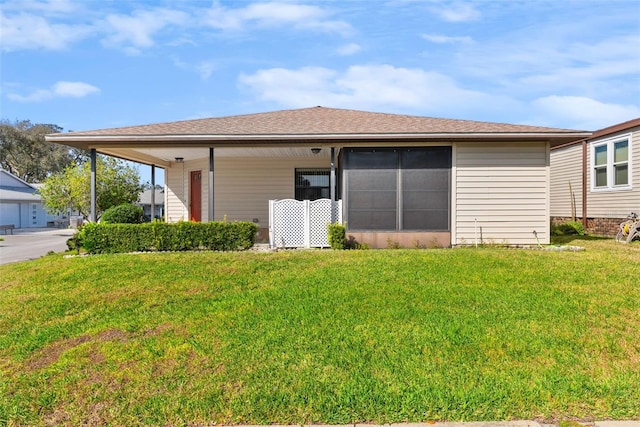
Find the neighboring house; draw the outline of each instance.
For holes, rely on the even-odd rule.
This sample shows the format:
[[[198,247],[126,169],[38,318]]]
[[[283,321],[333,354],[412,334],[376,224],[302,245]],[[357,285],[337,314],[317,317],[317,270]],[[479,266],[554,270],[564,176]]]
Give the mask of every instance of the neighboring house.
[[[165,219],[169,222],[184,220],[243,220],[257,222],[261,239],[269,230],[270,199],[313,199],[327,196],[343,206],[334,219],[346,223],[348,236],[374,247],[385,247],[391,242],[406,246],[446,246],[479,243],[536,244],[535,230],[540,243],[549,243],[549,151],[552,147],[588,137],[590,132],[542,127],[433,118],[316,107],[264,113],[49,135],[46,140],[165,168]]]
[[[49,215],[46,211],[40,196],[37,192],[37,184],[30,184],[17,177],[6,170],[0,169],[0,225],[13,225],[17,228],[42,227],[55,224],[63,219],[56,216]]]
[[[596,131],[589,138],[552,148],[550,156],[551,166],[551,185],[550,198],[552,223],[559,223],[574,219],[582,221],[587,231],[596,235],[614,236],[618,230],[618,226],[631,211],[640,213],[640,118],[632,120]]]
[[[145,189],[141,194],[137,203],[136,204],[142,207],[144,212],[145,217],[151,219],[151,207],[152,199],[151,195],[154,190],[150,189]],[[164,188],[157,189],[156,187],[154,197],[154,217],[159,219],[160,218],[164,218]]]

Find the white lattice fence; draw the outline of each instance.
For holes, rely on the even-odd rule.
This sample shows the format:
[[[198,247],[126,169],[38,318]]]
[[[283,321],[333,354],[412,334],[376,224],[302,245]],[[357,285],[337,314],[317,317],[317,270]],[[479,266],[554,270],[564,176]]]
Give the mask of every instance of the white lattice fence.
[[[300,201],[289,199],[269,201],[269,217],[270,243],[272,247],[329,247],[327,226],[331,221],[331,199],[321,199],[313,201],[306,200]],[[342,214],[342,202],[337,200],[334,204],[334,221],[341,222]]]

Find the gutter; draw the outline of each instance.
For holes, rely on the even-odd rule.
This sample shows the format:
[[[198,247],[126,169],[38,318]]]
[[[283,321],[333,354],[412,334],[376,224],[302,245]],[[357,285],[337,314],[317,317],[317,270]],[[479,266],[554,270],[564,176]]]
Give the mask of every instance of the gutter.
[[[587,183],[586,185],[587,177],[587,141],[586,139],[582,141],[582,221],[583,229],[586,233],[587,227]]]
[[[591,136],[591,132],[577,132],[575,133],[425,133],[379,134],[315,134],[309,135],[301,134],[297,135],[285,134],[257,135],[203,135],[199,134],[179,135],[168,134],[164,135],[86,135],[54,134],[45,136],[46,141],[60,143],[105,143],[115,147],[120,143],[131,143],[152,144],[156,146],[173,146],[179,142],[191,142],[198,146],[221,142],[215,146],[224,146],[224,143],[234,143],[233,146],[254,144],[267,145],[285,142],[304,144],[309,142],[326,141],[331,142],[345,140],[352,141],[409,140],[448,140],[453,141],[482,139],[486,141],[497,140],[501,141],[519,139],[545,140],[556,139],[581,139]]]

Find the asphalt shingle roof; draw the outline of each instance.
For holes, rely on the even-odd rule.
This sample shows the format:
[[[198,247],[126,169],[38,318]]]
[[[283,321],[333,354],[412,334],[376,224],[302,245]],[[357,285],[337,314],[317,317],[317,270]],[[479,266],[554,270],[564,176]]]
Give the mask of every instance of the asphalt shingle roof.
[[[182,135],[226,135],[233,136],[248,135],[261,136],[276,135],[288,136],[303,135],[347,135],[366,134],[370,135],[403,134],[484,134],[488,133],[513,134],[575,133],[580,131],[535,126],[437,118],[358,111],[354,110],[319,107],[308,108],[224,117],[199,119],[116,128],[55,134],[62,137],[137,136]]]

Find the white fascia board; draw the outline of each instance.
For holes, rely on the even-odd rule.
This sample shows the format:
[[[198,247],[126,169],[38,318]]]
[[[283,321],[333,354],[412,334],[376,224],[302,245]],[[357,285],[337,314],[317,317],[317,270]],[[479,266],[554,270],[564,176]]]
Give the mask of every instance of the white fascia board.
[[[454,140],[477,139],[512,139],[529,138],[542,139],[565,138],[586,138],[592,134],[588,132],[566,133],[535,133],[405,133],[375,134],[289,134],[253,135],[249,134],[241,135],[204,135],[200,134],[188,135],[81,135],[75,136],[66,134],[61,136],[53,135],[46,136],[46,141],[57,142],[85,142],[89,143],[96,142],[112,143],[125,142],[140,142],[145,143],[162,142],[166,143],[177,142],[200,142],[204,143],[220,141],[220,142],[231,141],[267,142],[274,141],[299,141],[334,140],[338,141],[351,140],[379,140],[416,139],[449,139]]]

